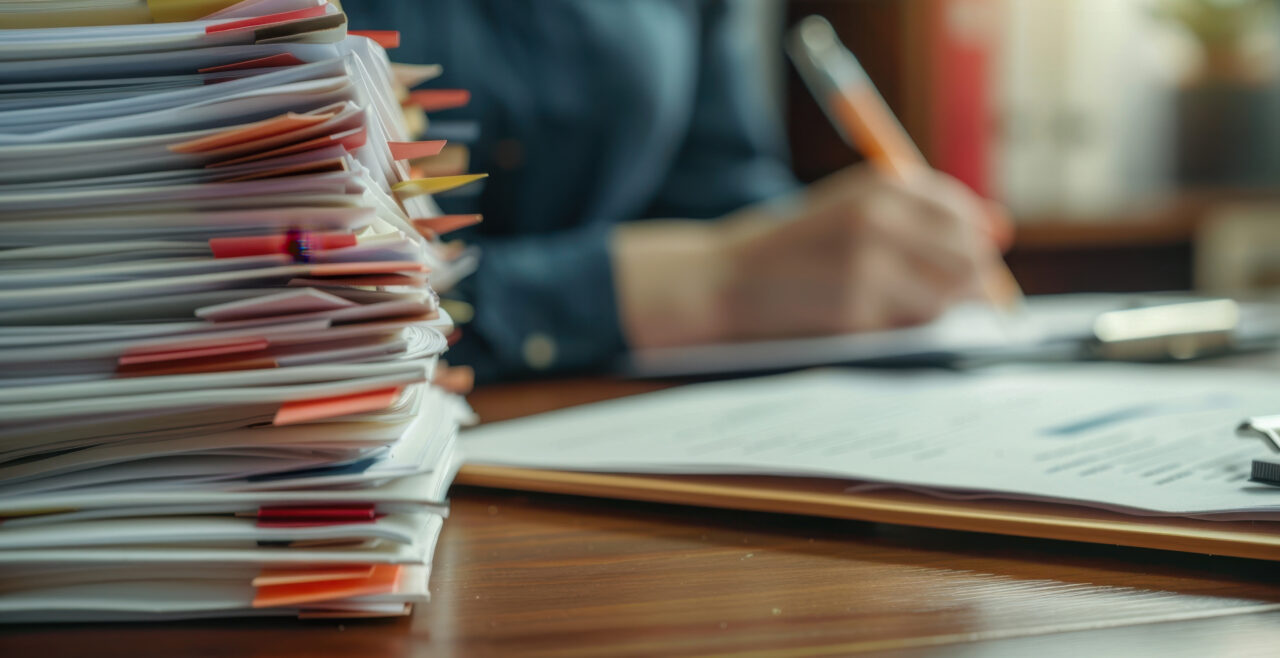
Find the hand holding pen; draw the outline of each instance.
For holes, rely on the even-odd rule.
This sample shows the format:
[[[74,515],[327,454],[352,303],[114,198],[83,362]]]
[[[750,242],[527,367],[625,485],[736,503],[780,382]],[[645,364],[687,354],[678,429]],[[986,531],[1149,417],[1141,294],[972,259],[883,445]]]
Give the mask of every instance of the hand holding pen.
[[[999,247],[1012,235],[997,208],[957,181],[930,168],[849,55],[831,36],[819,62],[837,54],[855,68],[833,75],[809,66],[814,89],[844,134],[867,154],[872,165],[852,167],[813,184],[788,202],[765,203],[710,222],[678,220],[622,223],[615,230],[611,247],[619,309],[627,341],[634,348],[837,334],[898,328],[932,320],[958,301],[983,297],[1002,307],[1016,304],[1020,294],[1002,260]],[[837,84],[851,78],[860,84]]]
[[[887,176],[900,181],[913,181],[932,172],[926,160],[888,106],[854,56],[839,40],[830,23],[818,16],[808,16],[793,29],[788,40],[788,52],[809,89],[846,143],[862,152],[872,166]],[[1021,291],[1007,268],[1001,263],[994,266],[984,282],[986,298],[1000,306],[1015,304],[1021,299]],[[1013,236],[1012,224],[1001,206],[986,201],[981,212],[982,226],[999,248],[1006,249],[1011,245]]]

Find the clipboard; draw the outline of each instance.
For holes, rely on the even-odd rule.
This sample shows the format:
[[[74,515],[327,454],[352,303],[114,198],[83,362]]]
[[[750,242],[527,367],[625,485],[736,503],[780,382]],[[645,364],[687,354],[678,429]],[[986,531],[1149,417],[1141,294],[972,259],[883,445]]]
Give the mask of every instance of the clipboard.
[[[849,480],[771,476],[658,476],[558,471],[483,465],[463,465],[454,484],[494,488],[716,508],[805,515],[930,528],[1093,543],[1264,560],[1280,561],[1280,522],[1212,521],[1166,516],[1143,517],[1068,504],[996,500],[948,500],[907,491],[891,490],[848,494]]]

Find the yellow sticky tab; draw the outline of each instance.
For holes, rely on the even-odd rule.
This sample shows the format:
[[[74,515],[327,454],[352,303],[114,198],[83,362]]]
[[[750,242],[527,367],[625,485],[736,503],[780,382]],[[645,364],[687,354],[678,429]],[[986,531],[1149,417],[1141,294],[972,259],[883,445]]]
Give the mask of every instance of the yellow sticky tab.
[[[434,177],[417,179],[400,182],[393,186],[393,190],[400,199],[410,198],[426,194],[435,194],[451,190],[487,177],[489,174],[472,174]]]
[[[153,22],[150,14],[143,4],[112,7],[102,7],[67,9],[44,9],[18,10],[4,14],[0,30],[17,29],[56,28],[136,24],[144,24]],[[40,6],[40,2],[32,6]]]
[[[146,0],[153,22],[176,22],[197,20],[236,4],[240,0]]]

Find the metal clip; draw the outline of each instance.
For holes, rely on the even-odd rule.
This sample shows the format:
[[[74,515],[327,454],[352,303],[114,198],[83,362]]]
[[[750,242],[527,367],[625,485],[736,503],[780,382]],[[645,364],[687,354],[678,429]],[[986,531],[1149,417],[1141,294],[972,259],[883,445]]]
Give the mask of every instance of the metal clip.
[[[1269,415],[1245,419],[1237,428],[1236,432],[1238,436],[1249,438],[1263,438],[1274,452],[1280,452],[1280,415]]]

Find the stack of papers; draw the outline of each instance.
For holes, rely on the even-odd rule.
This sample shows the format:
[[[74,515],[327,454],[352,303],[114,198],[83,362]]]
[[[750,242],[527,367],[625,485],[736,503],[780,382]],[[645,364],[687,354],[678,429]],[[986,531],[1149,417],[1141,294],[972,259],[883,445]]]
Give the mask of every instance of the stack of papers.
[[[413,140],[402,105],[405,76],[373,39],[346,33],[344,14],[324,0],[248,0],[238,3],[135,3],[142,7],[223,5],[214,15],[180,22],[0,30],[0,621],[121,620],[234,615],[399,616],[427,597],[427,579],[453,473],[457,427],[471,414],[457,393],[469,387],[465,372],[438,364],[453,327],[436,294],[469,273],[474,255],[436,238],[458,219],[441,216],[430,195],[475,177],[412,179],[407,160],[437,153],[443,144]],[[0,3],[0,23],[76,25],[86,2]],[[408,74],[411,83],[437,71],[425,66]]]

